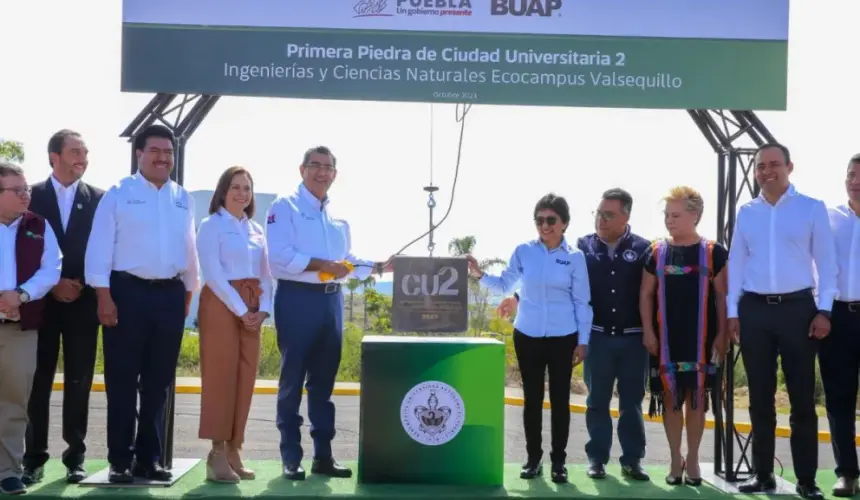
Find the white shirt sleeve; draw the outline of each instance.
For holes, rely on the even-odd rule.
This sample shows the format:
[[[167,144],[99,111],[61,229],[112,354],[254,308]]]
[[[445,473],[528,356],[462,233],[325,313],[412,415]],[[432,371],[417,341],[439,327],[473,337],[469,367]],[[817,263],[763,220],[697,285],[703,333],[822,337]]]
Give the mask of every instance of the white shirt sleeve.
[[[270,268],[268,257],[267,242],[264,237],[262,255],[260,261],[260,281],[262,290],[262,294],[260,298],[260,311],[268,313],[271,317],[273,314],[273,279]]]
[[[734,230],[729,252],[728,265],[727,318],[738,318],[738,306],[743,290],[743,284],[748,257],[748,248],[747,243],[740,226],[741,218],[739,214]]]
[[[296,248],[297,233],[292,219],[293,211],[287,200],[281,199],[271,205],[267,215],[266,237],[268,244],[269,265],[273,275],[294,275],[304,272],[311,260],[311,256],[299,252]]]
[[[220,226],[218,219],[209,218],[201,223],[197,235],[197,245],[199,249],[199,263],[205,283],[224,304],[237,316],[242,316],[248,312],[248,308],[235,288],[231,285],[223,272],[220,256],[219,234]]]
[[[836,248],[836,238],[831,226],[829,216],[825,204],[817,200],[812,214],[813,222],[812,249],[814,264],[814,271],[817,271],[818,295],[818,310],[831,311],[833,303],[838,294],[838,260]]]
[[[29,296],[30,300],[39,300],[46,296],[55,285],[60,282],[62,265],[62,256],[55,233],[49,223],[45,220],[44,247],[40,267],[32,277],[21,285],[21,289],[25,291]]]
[[[110,276],[113,269],[113,262],[116,239],[116,206],[117,188],[113,187],[103,195],[96,209],[91,230],[86,249],[85,260],[85,279],[87,284],[95,288],[110,288]]]
[[[195,207],[193,198],[187,194],[189,208],[188,213],[189,220],[187,221],[188,229],[185,236],[186,262],[186,266],[185,270],[182,274],[182,280],[185,286],[187,292],[194,292],[198,289],[200,282],[199,276],[200,272],[200,268],[198,260],[198,254],[196,242],[194,222]]]

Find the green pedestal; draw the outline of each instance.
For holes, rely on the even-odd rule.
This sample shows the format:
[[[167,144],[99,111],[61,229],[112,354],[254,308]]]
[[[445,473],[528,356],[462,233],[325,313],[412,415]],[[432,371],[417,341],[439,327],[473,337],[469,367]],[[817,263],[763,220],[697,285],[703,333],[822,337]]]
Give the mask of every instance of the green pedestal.
[[[478,338],[365,336],[362,343],[362,357],[358,480],[362,483],[417,483],[498,486],[503,485],[505,345],[497,340]]]

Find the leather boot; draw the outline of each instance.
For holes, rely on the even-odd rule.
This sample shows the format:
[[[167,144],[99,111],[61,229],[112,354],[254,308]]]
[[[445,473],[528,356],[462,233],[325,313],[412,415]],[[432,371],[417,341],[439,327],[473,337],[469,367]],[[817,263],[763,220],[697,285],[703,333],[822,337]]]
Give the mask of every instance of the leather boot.
[[[256,476],[254,470],[249,469],[244,466],[240,453],[241,447],[232,445],[232,443],[227,443],[227,459],[230,466],[241,480],[253,480]]]
[[[241,479],[231,467],[228,461],[226,445],[223,442],[213,443],[213,448],[209,453],[206,466],[206,477],[207,481],[219,483],[238,483]]]

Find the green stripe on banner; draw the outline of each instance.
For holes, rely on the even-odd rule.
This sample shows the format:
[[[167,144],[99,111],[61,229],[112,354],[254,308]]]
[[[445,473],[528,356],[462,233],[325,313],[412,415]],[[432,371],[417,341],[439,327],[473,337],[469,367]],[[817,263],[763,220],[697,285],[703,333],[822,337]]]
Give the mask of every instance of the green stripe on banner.
[[[416,32],[200,27],[126,24],[123,29],[122,91],[362,100],[435,102],[468,102],[479,104],[686,109],[713,108],[764,110],[786,109],[787,41],[715,40],[468,34]]]

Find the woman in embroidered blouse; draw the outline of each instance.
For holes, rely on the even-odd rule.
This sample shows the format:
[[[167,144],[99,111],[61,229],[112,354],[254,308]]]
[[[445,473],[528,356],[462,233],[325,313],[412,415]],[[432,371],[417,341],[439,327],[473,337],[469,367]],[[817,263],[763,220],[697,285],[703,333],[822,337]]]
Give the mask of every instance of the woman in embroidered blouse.
[[[262,227],[251,219],[255,212],[253,181],[249,172],[241,167],[231,167],[224,172],[219,180],[209,208],[210,215],[201,222],[198,230],[197,245],[204,286],[201,292],[198,319],[202,383],[201,411],[199,438],[213,440],[207,463],[207,480],[234,483],[242,479],[254,479],[255,472],[244,467],[240,454],[260,357],[261,323],[270,316],[272,297],[272,279],[268,264],[266,243]]]
[[[671,467],[665,482],[671,485],[688,484],[696,487],[701,484],[699,453],[711,391],[719,388],[714,353],[721,359],[727,348],[726,319],[727,263],[728,251],[724,246],[701,237],[696,229],[703,213],[704,203],[700,194],[690,187],[675,187],[665,198],[665,224],[670,236],[653,244],[647,257],[640,293],[640,311],[643,327],[643,341],[651,355],[650,383],[651,403],[649,412],[651,416],[662,413],[663,420],[671,455]],[[681,453],[682,433],[686,421],[687,453],[685,459]]]

